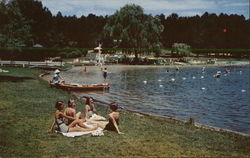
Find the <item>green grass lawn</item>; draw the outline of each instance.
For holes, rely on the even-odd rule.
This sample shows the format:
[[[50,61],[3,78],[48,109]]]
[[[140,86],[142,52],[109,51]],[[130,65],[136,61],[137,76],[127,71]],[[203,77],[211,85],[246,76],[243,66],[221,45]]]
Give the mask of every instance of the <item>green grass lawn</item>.
[[[65,102],[72,97],[69,93],[59,90],[50,88],[47,82],[37,77],[43,71],[32,69],[2,67],[3,69],[11,71],[8,73],[0,73],[0,76],[15,76],[8,79],[0,77],[0,109],[1,113],[0,118],[0,157],[89,157],[182,157],[250,157],[250,137],[231,135],[221,133],[204,129],[197,128],[191,125],[179,124],[172,123],[160,118],[158,119],[151,117],[140,115],[126,111],[121,111],[120,128],[125,134],[121,136],[113,132],[104,132],[105,136],[97,137],[85,136],[74,138],[68,138],[56,133],[47,133],[53,120],[53,114],[55,110],[54,105],[56,101],[61,100]],[[97,109],[103,116],[107,116],[108,111],[106,106],[96,105]],[[82,110],[85,101],[78,101],[77,111]]]

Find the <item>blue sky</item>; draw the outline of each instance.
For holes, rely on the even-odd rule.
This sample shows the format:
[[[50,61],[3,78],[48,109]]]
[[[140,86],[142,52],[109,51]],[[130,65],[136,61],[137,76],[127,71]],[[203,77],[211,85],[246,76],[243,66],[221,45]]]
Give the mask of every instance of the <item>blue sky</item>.
[[[176,13],[180,16],[188,16],[201,15],[205,12],[212,13],[216,13],[218,16],[220,13],[233,14],[244,15],[246,19],[249,19],[249,0],[40,0],[43,4],[43,6],[47,7],[51,11],[53,15],[56,15],[59,10],[63,15],[75,15],[79,17],[83,15],[86,16],[91,13],[98,15],[109,15],[113,14],[117,10],[118,10],[126,4],[131,4],[131,3],[139,5],[143,7],[145,13],[154,15],[163,13],[166,17],[172,13]]]

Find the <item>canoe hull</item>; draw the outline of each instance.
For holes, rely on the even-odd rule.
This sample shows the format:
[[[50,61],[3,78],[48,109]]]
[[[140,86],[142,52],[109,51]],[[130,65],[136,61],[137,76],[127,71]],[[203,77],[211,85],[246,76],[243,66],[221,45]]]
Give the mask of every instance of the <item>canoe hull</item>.
[[[50,83],[50,86],[56,88],[65,90],[70,91],[108,91],[111,85],[109,84],[87,84],[81,85],[65,84],[58,84]]]

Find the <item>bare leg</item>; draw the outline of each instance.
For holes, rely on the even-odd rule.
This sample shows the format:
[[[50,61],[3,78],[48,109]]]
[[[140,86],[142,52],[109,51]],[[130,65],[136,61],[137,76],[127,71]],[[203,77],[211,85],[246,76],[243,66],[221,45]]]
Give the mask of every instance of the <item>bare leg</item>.
[[[78,112],[76,115],[76,119],[80,119],[81,115],[81,112]]]
[[[104,129],[105,127],[108,123],[108,121],[87,121],[88,124],[92,125],[96,125],[101,128]]]
[[[84,132],[93,131],[97,129],[97,127],[89,129],[77,127],[73,127],[75,128],[70,127],[68,132]]]
[[[74,120],[71,124],[70,123],[68,127],[71,128],[75,127],[77,125],[83,128],[87,129],[90,127],[88,127],[83,124],[85,122],[82,120]]]

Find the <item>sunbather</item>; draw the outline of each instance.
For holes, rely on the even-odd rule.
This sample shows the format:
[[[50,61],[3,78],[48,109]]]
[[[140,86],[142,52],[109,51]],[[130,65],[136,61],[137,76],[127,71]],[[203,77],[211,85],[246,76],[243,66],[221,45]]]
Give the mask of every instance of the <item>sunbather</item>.
[[[71,99],[68,101],[68,107],[64,110],[64,114],[68,116],[73,117],[75,119],[80,119],[81,117],[81,112],[76,113],[76,109],[75,111],[76,105],[75,100]],[[68,124],[69,124],[75,120],[68,119],[67,125]]]
[[[95,114],[99,115],[99,114],[95,108],[93,103],[93,101],[94,103],[93,98],[90,97],[86,99],[86,104],[84,109],[85,115],[85,119],[88,120],[89,119]]]
[[[90,128],[86,126],[83,124],[83,120],[73,118],[73,117],[68,116],[63,113],[62,112],[62,111],[64,107],[64,103],[62,101],[58,101],[55,106],[56,110],[55,114],[55,120],[51,128],[51,130],[52,130],[55,124],[56,124],[59,131],[63,133],[72,132],[82,132],[93,131],[97,129],[98,127],[96,125],[92,128]],[[66,119],[75,120],[72,122],[67,126],[64,122],[63,118],[68,118]],[[80,127],[76,127],[77,124]]]
[[[104,130],[115,131],[119,134],[124,134],[124,133],[120,131],[118,127],[119,123],[119,112],[117,112],[118,106],[117,104],[111,104],[110,107],[111,113],[109,115],[109,122],[104,129]]]

